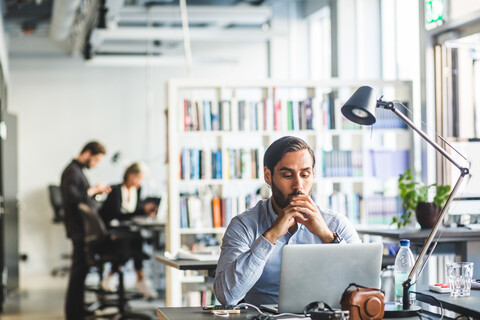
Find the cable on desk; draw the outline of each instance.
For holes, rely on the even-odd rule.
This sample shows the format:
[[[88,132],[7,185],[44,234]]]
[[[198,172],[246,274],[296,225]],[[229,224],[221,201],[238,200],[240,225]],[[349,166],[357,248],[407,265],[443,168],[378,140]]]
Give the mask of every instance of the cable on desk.
[[[437,305],[441,310],[441,316],[439,320],[442,320],[444,317],[444,309],[442,304],[441,301],[434,297],[434,296],[426,294],[425,293],[412,291],[412,293],[422,295],[430,298],[435,301],[438,305]],[[419,314],[420,318],[422,317]]]
[[[257,306],[247,303],[241,303],[237,305],[236,304],[235,308],[238,308],[242,306],[250,307],[256,310],[259,314],[256,316],[249,319],[256,320],[269,320],[284,316],[290,316],[302,318],[307,317],[307,315],[290,313],[285,313],[275,314],[266,313],[260,310]]]

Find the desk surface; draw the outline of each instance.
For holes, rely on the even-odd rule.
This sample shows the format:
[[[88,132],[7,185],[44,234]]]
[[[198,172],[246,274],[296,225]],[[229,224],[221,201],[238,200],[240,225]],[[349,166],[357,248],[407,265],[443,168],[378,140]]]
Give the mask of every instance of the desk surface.
[[[208,311],[202,310],[202,307],[161,307],[156,309],[156,314],[159,319],[166,320],[183,320],[187,319],[192,320],[212,320],[223,319],[222,317],[216,316],[212,314]],[[258,315],[258,312],[252,308],[246,310],[242,310],[240,314],[231,314],[227,319],[246,320],[252,318],[252,316]],[[306,320],[311,319],[308,317],[301,317],[283,316],[275,319],[301,319]],[[426,312],[422,312],[422,315],[428,315],[428,319],[440,319],[440,316]],[[403,318],[410,320],[417,320],[420,318],[418,316],[410,318]]]
[[[223,317],[219,317],[212,314],[208,311],[202,310],[202,307],[172,307],[168,308],[157,308],[156,313],[157,317],[164,320],[187,319],[199,320],[206,319],[212,320],[213,319],[223,319]],[[251,309],[242,310],[240,314],[230,314],[227,319],[246,319],[250,316],[258,314],[255,310]]]
[[[427,239],[432,229],[413,229],[409,228],[401,229],[375,229],[364,227],[357,228],[357,233],[361,235],[365,234],[372,235],[376,235],[391,239],[398,240],[405,238],[409,239],[413,242],[419,242],[423,243],[423,240]],[[434,240],[440,242],[455,242],[476,241],[480,241],[480,230],[474,230],[464,227],[459,227],[457,228],[441,228],[438,230]]]
[[[471,290],[471,295],[468,297],[451,297],[450,294],[442,294],[430,291],[425,286],[421,286],[419,292],[435,297],[437,300],[441,301],[443,308],[477,319],[480,319],[480,290]],[[432,305],[438,306],[438,304],[432,299],[426,296],[418,294],[416,300],[428,303]]]
[[[167,258],[163,255],[156,255],[156,260],[164,264],[175,268],[181,270],[215,270],[217,265],[217,261],[201,261],[195,260],[175,259],[171,259]]]

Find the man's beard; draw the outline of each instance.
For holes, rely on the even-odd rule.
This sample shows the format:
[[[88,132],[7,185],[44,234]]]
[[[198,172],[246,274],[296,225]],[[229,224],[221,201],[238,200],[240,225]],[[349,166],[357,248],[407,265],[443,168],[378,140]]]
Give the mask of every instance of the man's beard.
[[[293,197],[297,195],[305,194],[304,193],[298,190],[295,191],[286,196],[276,187],[272,179],[271,187],[272,191],[272,196],[279,207],[283,209],[287,206],[288,206],[291,201],[292,197]],[[307,195],[311,195],[311,191]]]
[[[92,168],[91,167],[91,160],[89,157],[85,162],[85,167],[88,169]]]

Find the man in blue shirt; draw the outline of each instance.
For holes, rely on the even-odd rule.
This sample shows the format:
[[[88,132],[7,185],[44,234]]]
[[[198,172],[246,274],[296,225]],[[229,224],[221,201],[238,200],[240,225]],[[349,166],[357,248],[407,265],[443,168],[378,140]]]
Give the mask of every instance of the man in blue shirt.
[[[348,243],[361,242],[353,226],[345,216],[318,207],[310,197],[314,181],[315,155],[306,142],[296,137],[286,136],[274,141],[266,151],[264,157],[264,178],[272,191],[272,196],[266,200],[259,201],[256,206],[233,218],[228,226],[223,238],[220,256],[214,282],[214,291],[219,302],[223,304],[235,305],[243,299],[248,303],[256,305],[278,303],[278,297],[282,249],[284,245],[295,244]]]

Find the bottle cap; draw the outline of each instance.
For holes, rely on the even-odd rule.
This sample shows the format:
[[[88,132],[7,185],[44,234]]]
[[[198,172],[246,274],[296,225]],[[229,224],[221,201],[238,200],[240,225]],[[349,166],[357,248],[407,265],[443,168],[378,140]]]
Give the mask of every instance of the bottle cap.
[[[410,240],[406,239],[401,239],[400,241],[400,245],[403,246],[409,246],[410,244]]]

